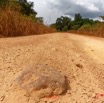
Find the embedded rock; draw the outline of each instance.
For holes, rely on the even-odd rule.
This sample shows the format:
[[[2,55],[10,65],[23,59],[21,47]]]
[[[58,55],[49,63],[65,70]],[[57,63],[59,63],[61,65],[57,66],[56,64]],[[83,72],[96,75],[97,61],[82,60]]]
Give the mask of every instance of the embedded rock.
[[[60,95],[64,93],[67,89],[67,82],[66,77],[61,74],[61,73],[54,69],[49,67],[50,66],[44,65],[40,65],[36,66],[32,65],[33,66],[30,66],[19,75],[16,79],[16,83],[20,88],[25,90],[27,95],[31,96],[36,95],[41,98],[44,97],[56,95]]]

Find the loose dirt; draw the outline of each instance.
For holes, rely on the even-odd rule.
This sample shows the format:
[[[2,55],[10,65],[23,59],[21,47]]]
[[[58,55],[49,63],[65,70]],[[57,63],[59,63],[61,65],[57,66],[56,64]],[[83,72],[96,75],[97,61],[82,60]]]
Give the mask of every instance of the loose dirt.
[[[0,41],[0,103],[103,103],[104,101],[104,94],[103,96],[104,90],[104,39],[102,38],[72,34],[68,33],[55,33],[53,34],[47,34],[43,35],[31,36],[12,38],[1,38]],[[69,86],[68,90],[65,94],[58,96],[48,97],[40,99],[36,99],[34,95],[34,99],[23,94],[25,92],[20,89],[14,89],[14,81],[17,77],[26,67],[27,66],[32,65],[30,64],[39,65],[48,65],[48,66],[53,68],[60,72],[67,77]]]

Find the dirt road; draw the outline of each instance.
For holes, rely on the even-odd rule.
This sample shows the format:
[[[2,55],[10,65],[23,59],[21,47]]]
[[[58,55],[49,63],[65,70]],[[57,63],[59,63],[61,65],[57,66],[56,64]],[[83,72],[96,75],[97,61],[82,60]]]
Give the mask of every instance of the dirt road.
[[[50,34],[35,36],[22,37],[14,38],[1,38],[0,41],[0,103],[103,103],[104,101],[104,95],[103,97],[104,89],[104,38],[93,37],[78,35],[66,33],[53,33],[55,34]],[[52,98],[44,98],[40,100],[32,100],[31,98],[24,96],[18,89],[17,91],[12,88],[13,81],[22,70],[31,63],[34,63],[35,65],[40,64],[46,64],[56,69],[62,73],[63,75],[67,76],[70,86],[70,87],[66,94],[63,95],[58,97]],[[100,94],[95,94],[98,93]]]

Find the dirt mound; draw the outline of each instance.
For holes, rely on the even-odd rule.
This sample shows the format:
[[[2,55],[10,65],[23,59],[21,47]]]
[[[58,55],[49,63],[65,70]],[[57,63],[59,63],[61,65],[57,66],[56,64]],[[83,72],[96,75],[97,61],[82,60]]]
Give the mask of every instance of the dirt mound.
[[[44,65],[39,65],[37,66],[33,65],[31,66],[30,66],[17,77],[15,81],[16,81],[16,83],[20,88],[25,90],[26,91],[26,95],[28,96],[32,96],[36,95],[40,98],[50,96],[63,94],[67,89],[67,81],[65,76],[64,76],[59,72],[54,69],[49,67],[50,66]]]

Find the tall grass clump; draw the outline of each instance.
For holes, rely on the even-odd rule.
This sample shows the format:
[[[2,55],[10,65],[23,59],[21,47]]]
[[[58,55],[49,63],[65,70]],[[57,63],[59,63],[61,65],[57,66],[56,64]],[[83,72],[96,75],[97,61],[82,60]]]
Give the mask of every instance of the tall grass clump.
[[[94,24],[96,25],[85,25],[80,28],[77,32],[83,34],[81,33],[88,35],[97,36],[104,37],[104,22],[100,22],[98,23]]]
[[[16,3],[16,4],[14,7],[13,5],[15,2],[15,0],[13,0],[9,5],[3,6],[0,7],[0,37],[11,37],[22,36],[33,35],[47,33],[54,32],[55,30],[46,26],[42,23],[35,20],[36,19],[31,18],[30,14],[28,15],[24,15],[26,14],[21,13],[21,7],[20,5]],[[35,15],[34,18],[36,18]]]

